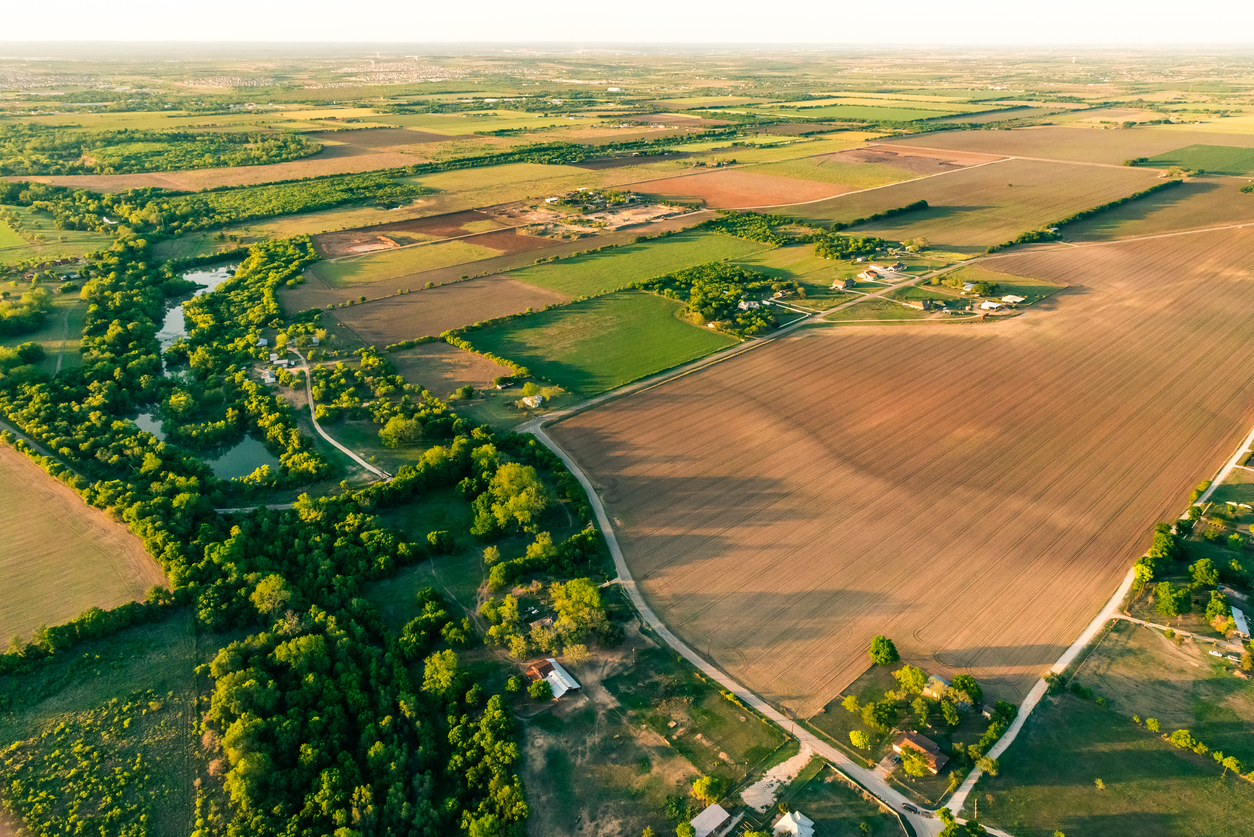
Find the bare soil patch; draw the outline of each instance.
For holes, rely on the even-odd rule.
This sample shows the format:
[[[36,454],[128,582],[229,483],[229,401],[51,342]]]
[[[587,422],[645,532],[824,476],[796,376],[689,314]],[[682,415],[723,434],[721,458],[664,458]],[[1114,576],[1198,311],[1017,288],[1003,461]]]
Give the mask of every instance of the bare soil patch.
[[[712,171],[649,181],[633,184],[635,190],[645,194],[661,195],[685,202],[699,202],[710,208],[717,209],[763,207],[807,202],[840,195],[850,191],[849,187],[838,184],[817,182],[732,169],[720,169]]]
[[[812,330],[565,420],[553,428],[553,436],[580,460],[602,496],[634,575],[651,604],[680,636],[763,696],[804,716],[815,713],[866,669],[866,645],[875,633],[893,637],[906,660],[946,676],[972,670],[992,698],[1019,699],[1101,608],[1149,541],[1154,523],[1177,515],[1191,487],[1228,457],[1254,417],[1254,300],[1248,292],[1254,229],[1016,254],[988,261],[996,270],[1071,286],[1015,319],[973,327],[875,326]],[[1219,383],[1196,370],[1218,367],[1230,372]]]
[[[367,345],[382,346],[408,339],[440,334],[445,331],[477,322],[569,300],[565,295],[501,277],[487,277],[452,283],[345,309],[337,309],[333,317],[352,330]]]
[[[421,385],[442,397],[465,385],[470,385],[478,389],[490,386],[495,377],[513,375],[513,371],[482,356],[442,342],[421,345],[411,349],[391,354],[389,358],[400,373],[408,382]]]
[[[508,226],[507,224],[486,214],[475,211],[463,211],[369,226],[360,228],[321,234],[315,237],[315,243],[320,253],[326,258],[335,258],[346,255],[396,247],[422,240],[435,240],[463,236]]]

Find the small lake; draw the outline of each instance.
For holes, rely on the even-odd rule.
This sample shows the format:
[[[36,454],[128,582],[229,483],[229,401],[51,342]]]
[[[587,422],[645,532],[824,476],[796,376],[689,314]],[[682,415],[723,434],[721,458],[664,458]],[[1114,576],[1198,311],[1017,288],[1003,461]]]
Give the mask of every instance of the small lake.
[[[267,465],[276,470],[280,463],[278,459],[266,449],[262,442],[247,435],[243,440],[212,460],[205,460],[213,472],[219,479],[231,479],[249,475],[262,465]],[[234,275],[237,265],[232,264],[210,269],[197,269],[184,273],[181,277],[202,286],[192,294],[193,298],[210,292]],[[188,332],[181,302],[168,310],[157,336],[163,351]],[[166,438],[159,415],[155,411],[141,414],[134,419],[136,425],[164,442]]]

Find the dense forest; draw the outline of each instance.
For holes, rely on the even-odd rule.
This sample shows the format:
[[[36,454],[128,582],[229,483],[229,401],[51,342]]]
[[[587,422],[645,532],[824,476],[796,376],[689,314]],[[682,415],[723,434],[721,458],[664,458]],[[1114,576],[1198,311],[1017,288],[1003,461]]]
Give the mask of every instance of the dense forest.
[[[380,423],[413,422],[426,449],[417,463],[401,467],[393,480],[321,497],[302,495],[293,509],[223,518],[213,508],[271,484],[299,485],[328,474],[328,466],[299,432],[287,403],[248,378],[261,331],[298,341],[317,326],[313,319],[288,320],[274,299],[274,290],[313,257],[308,238],[255,246],[232,280],[188,304],[189,335],[170,352],[173,375],[164,375],[156,332],[170,298],[187,293],[191,286],[153,259],[147,241],[124,235],[85,266],[87,310],[82,365],[49,377],[36,344],[0,350],[0,414],[53,455],[48,458],[8,434],[4,437],[95,506],[126,523],[165,570],[172,593],[155,592],[149,605],[130,605],[39,632],[0,658],[0,676],[15,677],[75,651],[76,642],[188,608],[202,632],[247,629],[247,637],[226,645],[207,668],[213,691],[197,733],[220,764],[218,791],[230,805],[216,805],[212,785],[199,789],[197,835],[465,835],[491,837],[522,834],[528,810],[516,766],[519,755],[507,700],[485,689],[459,662],[459,651],[481,642],[472,623],[430,590],[419,603],[420,614],[400,632],[386,627],[362,586],[466,541],[492,542],[492,576],[500,587],[536,572],[556,580],[598,573],[605,547],[594,529],[556,540],[545,529],[550,511],[564,498],[584,521],[589,517],[582,491],[553,455],[530,440],[474,426],[428,394],[400,387],[382,358],[367,352],[351,382],[386,390],[372,415]],[[29,753],[0,762],[0,775],[14,812],[34,823],[52,818],[66,830],[100,828],[135,835],[147,833],[147,804],[119,804],[106,814],[88,814],[74,796],[39,780]],[[385,510],[420,502],[427,492],[455,488],[477,521],[469,532],[433,532],[417,540],[382,523]],[[246,430],[260,434],[281,457],[280,471],[230,483],[217,479],[194,451]],[[569,645],[618,639],[590,586],[554,587],[563,619],[553,641]],[[111,791],[96,766],[62,780],[106,809]],[[180,442],[162,442],[125,417],[156,404]],[[142,700],[110,714],[109,725],[148,706]],[[138,783],[143,770],[126,772]]]
[[[90,131],[33,124],[0,124],[0,175],[46,175],[113,174],[269,164],[295,160],[321,152],[322,146],[296,133],[252,133],[230,132],[196,133],[143,130]]]

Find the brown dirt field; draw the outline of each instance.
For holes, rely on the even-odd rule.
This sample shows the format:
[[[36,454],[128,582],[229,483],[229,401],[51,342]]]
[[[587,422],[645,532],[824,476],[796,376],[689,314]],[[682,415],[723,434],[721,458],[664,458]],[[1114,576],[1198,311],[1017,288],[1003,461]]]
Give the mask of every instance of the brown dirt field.
[[[108,519],[101,511],[87,506],[75,492],[6,445],[0,446],[0,477],[4,502],[0,509],[0,589],[0,635],[7,640],[18,633],[28,641],[38,626],[63,624],[93,606],[109,609],[132,600],[141,600],[152,586],[169,586],[161,570],[144,549],[142,543],[123,526]]]
[[[1012,131],[970,131],[942,132],[904,137],[898,141],[888,141],[883,144],[909,146],[915,154],[918,148],[957,150],[1003,156],[1015,156],[1118,165],[1126,159],[1143,156],[1149,157],[1194,144],[1225,145],[1254,148],[1254,135],[1222,134],[1192,130],[1187,126],[1155,126],[1120,130],[1085,127],[1044,126],[1017,129]]]
[[[1073,286],[1017,318],[990,325],[944,328],[908,325],[815,329],[567,419],[553,427],[553,436],[579,459],[598,488],[635,576],[651,604],[683,638],[763,696],[804,716],[815,713],[867,668],[866,645],[875,633],[893,637],[905,660],[946,676],[968,669],[984,682],[989,697],[1019,699],[1102,607],[1150,539],[1153,524],[1183,509],[1189,489],[1229,456],[1254,419],[1254,300],[1248,292],[1254,229],[1028,252],[987,261],[991,268]],[[1197,372],[1223,367],[1222,380]]]
[[[698,212],[574,241],[559,242],[536,238],[536,242],[543,244],[542,248],[506,253],[500,256],[372,282],[355,283],[352,287],[353,294],[375,299],[392,296],[401,288],[412,288],[415,293],[429,281],[437,285],[459,282],[462,275],[498,274],[534,264],[537,257],[564,256],[598,247],[630,243],[638,235],[654,235],[667,230],[678,231],[701,223],[713,217],[713,213]],[[323,308],[328,304],[337,304],[344,301],[345,291],[329,285],[310,271],[305,271],[306,282],[293,289],[280,288],[279,299],[285,310],[291,312],[313,308]],[[407,334],[397,340],[420,336]],[[479,236],[466,240],[473,243],[479,241]],[[484,318],[476,316],[471,321]]]
[[[849,191],[849,187],[838,184],[825,183],[731,169],[717,169],[710,171],[631,184],[633,190],[644,194],[657,195],[686,202],[700,202],[711,209],[724,209],[773,206],[806,202],[840,195]]]
[[[470,235],[474,231],[466,229],[466,225],[487,223],[502,228],[509,226],[498,219],[476,211],[464,211],[369,226],[318,235],[314,240],[320,254],[325,258],[334,258],[363,251],[358,248],[378,242],[379,236],[392,237],[397,233],[408,233],[424,238],[439,239]]]
[[[1095,241],[1179,231],[1203,229],[1227,224],[1254,223],[1254,195],[1239,192],[1244,180],[1218,177],[1190,179],[1181,186],[1155,194],[1066,227],[1064,233],[1068,240]]]
[[[401,128],[319,132],[310,133],[305,136],[316,142],[340,143],[352,148],[364,150],[374,150],[385,148],[406,147],[421,144],[434,143],[473,138],[473,135],[448,135]]]
[[[1038,228],[1074,213],[1125,196],[1160,182],[1156,171],[1126,167],[1091,166],[1020,159],[1009,159],[868,190],[814,203],[787,212],[817,223],[857,218],[926,199],[930,208],[856,228],[857,232],[874,234],[892,240],[924,236],[934,248],[973,251],[1010,240],[1025,231]]]
[[[895,166],[919,175],[935,174],[941,171],[954,170],[981,163],[991,162],[1002,158],[991,155],[970,154],[961,152],[924,150],[920,151],[899,151],[883,145],[873,145],[867,147],[820,156],[835,162],[874,163]]]
[[[478,388],[488,387],[496,377],[513,375],[512,370],[482,356],[442,342],[437,342],[394,353],[388,356],[398,371],[408,382],[421,385],[433,392],[442,396],[468,384]]]
[[[489,319],[569,300],[568,296],[501,277],[484,277],[439,286],[344,309],[336,309],[333,315],[339,322],[351,330],[367,345],[383,346],[404,340],[439,334],[445,331]]]

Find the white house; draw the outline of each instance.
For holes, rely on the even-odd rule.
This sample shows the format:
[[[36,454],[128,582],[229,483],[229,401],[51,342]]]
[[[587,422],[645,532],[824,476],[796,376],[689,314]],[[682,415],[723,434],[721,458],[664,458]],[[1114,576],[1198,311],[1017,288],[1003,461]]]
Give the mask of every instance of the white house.
[[[730,814],[718,804],[713,804],[708,807],[690,821],[690,825],[694,828],[695,837],[707,837],[729,819]]]
[[[760,302],[753,300],[741,300],[738,305],[739,310],[754,310],[760,308]]]
[[[777,835],[788,834],[797,837],[814,837],[814,822],[799,811],[790,811],[778,820],[773,827],[773,833]]]
[[[549,683],[554,699],[560,698],[568,692],[580,689],[580,685],[554,658],[547,658],[531,667],[528,673],[535,680],[544,680]]]

